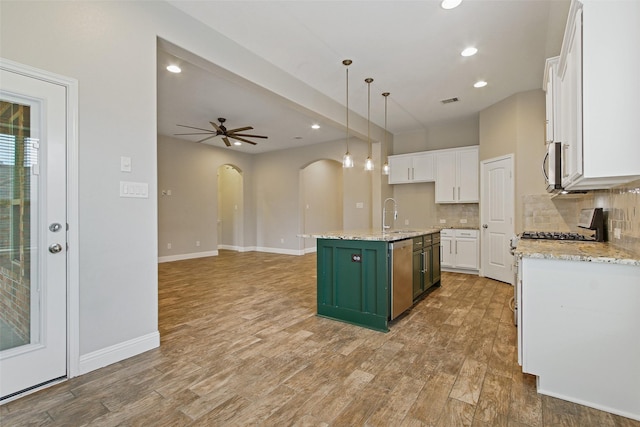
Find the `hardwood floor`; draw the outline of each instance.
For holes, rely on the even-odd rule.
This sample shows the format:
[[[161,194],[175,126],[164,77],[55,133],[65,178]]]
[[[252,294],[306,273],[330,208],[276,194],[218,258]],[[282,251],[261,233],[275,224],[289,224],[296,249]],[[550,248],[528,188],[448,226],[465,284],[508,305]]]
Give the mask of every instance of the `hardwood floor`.
[[[443,273],[442,284],[392,325],[389,333],[377,332],[316,316],[315,253],[300,257],[250,252],[241,254],[222,250],[218,257],[159,264],[159,323],[162,343],[159,348],[0,406],[0,426],[42,425],[192,426],[362,426],[640,426],[638,422],[536,393],[534,377],[522,374],[516,359],[516,333],[508,303],[512,293],[512,286],[471,275]]]

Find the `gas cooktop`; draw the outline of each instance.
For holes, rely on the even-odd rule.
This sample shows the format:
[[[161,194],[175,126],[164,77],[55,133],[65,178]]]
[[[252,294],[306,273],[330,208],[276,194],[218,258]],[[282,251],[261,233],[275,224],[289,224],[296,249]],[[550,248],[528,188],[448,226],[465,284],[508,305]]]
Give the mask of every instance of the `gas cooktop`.
[[[594,236],[587,236],[579,233],[573,232],[542,232],[524,231],[521,236],[522,239],[529,239],[552,240],[577,241],[597,241]]]

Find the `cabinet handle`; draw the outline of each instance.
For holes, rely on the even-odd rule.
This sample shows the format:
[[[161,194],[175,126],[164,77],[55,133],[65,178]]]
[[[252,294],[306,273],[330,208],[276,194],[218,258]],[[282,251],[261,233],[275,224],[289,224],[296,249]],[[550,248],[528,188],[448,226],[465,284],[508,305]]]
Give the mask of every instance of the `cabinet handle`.
[[[411,169],[411,178],[412,180],[415,179],[415,174],[413,166]]]
[[[455,187],[452,187],[452,199],[456,200],[455,199]]]
[[[423,272],[426,273],[428,273],[429,269],[428,271],[427,253],[425,252],[422,253],[423,257],[423,264],[424,268]]]
[[[457,254],[457,243],[458,243],[456,240],[455,245],[455,254]]]
[[[460,200],[460,187],[458,187],[458,200]]]
[[[570,147],[569,144],[563,144],[563,157],[561,160],[563,176],[563,178],[569,177],[569,173],[567,172],[568,156],[568,151]]]
[[[407,168],[407,180],[410,180],[410,170],[411,169]]]

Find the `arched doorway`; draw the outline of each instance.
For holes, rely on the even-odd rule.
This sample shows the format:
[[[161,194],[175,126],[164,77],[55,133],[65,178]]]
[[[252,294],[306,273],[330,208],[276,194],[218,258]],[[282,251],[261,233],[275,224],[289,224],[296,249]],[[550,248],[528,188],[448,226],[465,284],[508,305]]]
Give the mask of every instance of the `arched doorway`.
[[[243,180],[242,171],[234,165],[226,164],[218,167],[218,217],[217,221],[218,249],[226,249],[240,251],[244,250],[243,233]]]

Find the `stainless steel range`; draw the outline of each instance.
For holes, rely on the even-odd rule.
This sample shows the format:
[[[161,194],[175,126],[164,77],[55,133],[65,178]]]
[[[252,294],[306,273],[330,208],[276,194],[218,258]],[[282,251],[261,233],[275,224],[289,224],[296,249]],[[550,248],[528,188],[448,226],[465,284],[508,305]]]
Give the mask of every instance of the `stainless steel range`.
[[[604,240],[604,217],[602,208],[593,208],[589,209],[582,209],[580,215],[577,225],[580,228],[594,231],[594,234],[584,234],[576,232],[561,232],[527,231],[523,232],[520,238],[525,239],[539,239],[550,240],[603,242]]]

